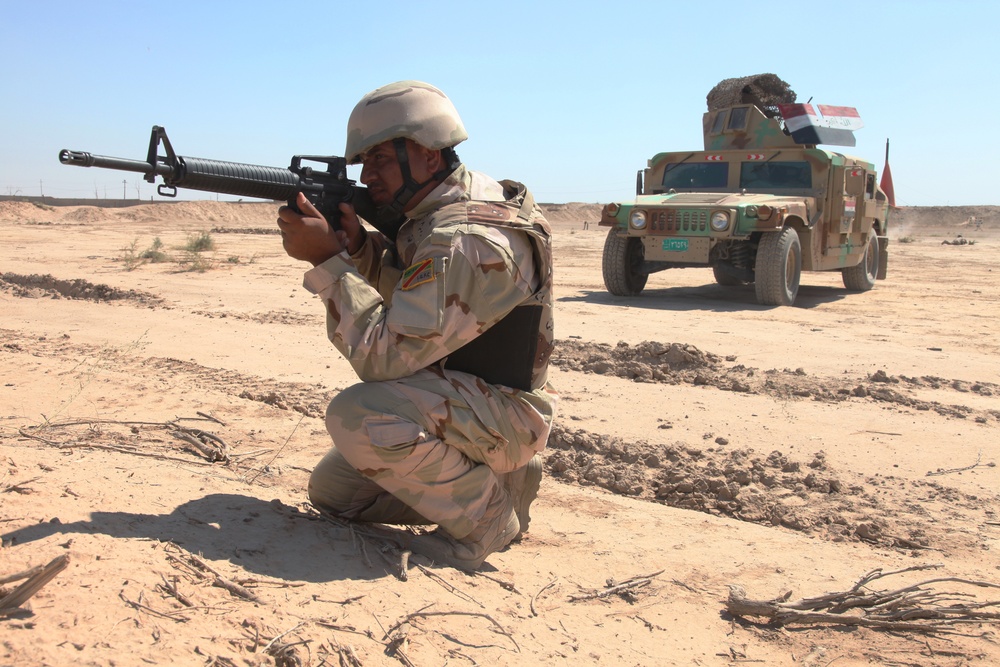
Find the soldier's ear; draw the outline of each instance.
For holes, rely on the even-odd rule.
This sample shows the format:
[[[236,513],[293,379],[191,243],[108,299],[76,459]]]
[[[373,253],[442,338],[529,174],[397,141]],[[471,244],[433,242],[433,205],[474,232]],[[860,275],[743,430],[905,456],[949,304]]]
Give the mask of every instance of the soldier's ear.
[[[441,150],[433,150],[422,147],[419,148],[425,152],[428,169],[431,173],[436,173],[446,166]]]

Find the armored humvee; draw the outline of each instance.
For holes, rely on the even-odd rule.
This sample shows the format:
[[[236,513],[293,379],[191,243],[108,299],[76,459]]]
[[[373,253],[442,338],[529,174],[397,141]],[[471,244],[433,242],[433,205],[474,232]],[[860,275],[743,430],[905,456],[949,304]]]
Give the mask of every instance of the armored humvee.
[[[887,275],[889,200],[877,181],[872,162],[816,147],[820,144],[854,145],[853,130],[863,126],[855,109],[783,102],[769,104],[753,93],[753,85],[737,86],[738,96],[714,108],[709,94],[709,111],[703,115],[704,150],[659,153],[649,160],[647,168],[638,172],[635,201],[604,206],[600,225],[611,226],[603,250],[603,276],[607,291],[620,296],[639,295],[650,274],[671,268],[712,266],[716,282],[727,287],[754,283],[758,304],[791,305],[797,299],[801,271],[841,271],[846,289],[866,292]],[[723,81],[742,83],[752,78]]]

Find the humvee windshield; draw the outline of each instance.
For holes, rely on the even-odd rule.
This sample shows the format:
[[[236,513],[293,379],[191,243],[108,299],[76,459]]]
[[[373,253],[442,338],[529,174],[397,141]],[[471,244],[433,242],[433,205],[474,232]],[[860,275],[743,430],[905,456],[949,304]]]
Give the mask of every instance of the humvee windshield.
[[[674,163],[666,165],[662,185],[664,190],[675,189],[725,189],[728,179],[728,163],[724,162],[702,163]]]
[[[789,188],[812,188],[811,170],[808,162],[802,161],[789,161],[787,162],[745,162],[741,164],[739,188],[754,189]]]

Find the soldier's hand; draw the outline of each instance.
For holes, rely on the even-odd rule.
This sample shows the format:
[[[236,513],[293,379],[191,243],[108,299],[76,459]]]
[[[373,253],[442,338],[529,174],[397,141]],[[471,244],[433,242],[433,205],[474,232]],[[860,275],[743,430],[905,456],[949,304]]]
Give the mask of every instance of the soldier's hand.
[[[296,200],[296,205],[301,213],[297,212],[289,206],[279,208],[277,224],[281,232],[283,247],[288,255],[295,259],[311,262],[315,267],[339,253],[349,244],[349,234],[343,230],[334,230],[303,193],[298,193]],[[353,222],[359,227],[356,214]]]
[[[366,233],[352,205],[345,202],[340,202],[339,207],[341,213],[340,224],[346,239],[346,247],[349,253],[353,255],[359,250],[365,239]]]

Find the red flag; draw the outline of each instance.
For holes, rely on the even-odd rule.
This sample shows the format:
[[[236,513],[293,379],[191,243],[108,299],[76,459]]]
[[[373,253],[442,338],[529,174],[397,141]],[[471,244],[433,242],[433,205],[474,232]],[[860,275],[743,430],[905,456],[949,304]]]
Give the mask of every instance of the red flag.
[[[896,207],[895,202],[894,191],[891,172],[888,161],[887,159],[881,176],[879,187],[886,195],[888,202],[891,207]]]

